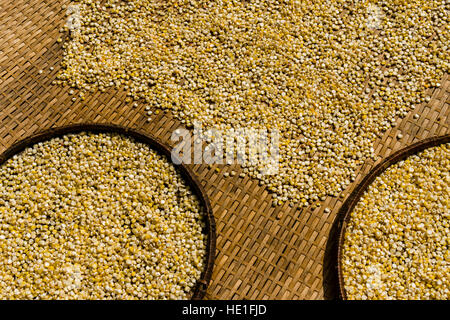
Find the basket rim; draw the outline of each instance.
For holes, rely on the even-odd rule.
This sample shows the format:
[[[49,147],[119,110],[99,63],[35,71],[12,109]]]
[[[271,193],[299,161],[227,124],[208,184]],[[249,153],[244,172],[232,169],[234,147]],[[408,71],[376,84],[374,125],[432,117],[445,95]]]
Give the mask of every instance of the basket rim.
[[[40,131],[22,139],[14,143],[0,154],[0,166],[13,156],[38,143],[69,134],[75,134],[83,132],[100,133],[115,133],[130,137],[139,142],[146,144],[156,151],[167,157],[169,162],[173,164],[198,197],[206,212],[206,231],[208,238],[206,246],[206,266],[202,272],[201,276],[191,292],[191,300],[199,300],[204,298],[207,289],[211,280],[215,260],[216,242],[216,225],[211,204],[206,192],[191,169],[181,161],[177,161],[179,165],[173,163],[173,159],[179,160],[176,155],[171,154],[171,147],[156,137],[152,135],[136,129],[132,129],[121,125],[98,123],[80,123],[56,127]]]
[[[336,259],[338,282],[339,297],[344,300],[348,300],[344,284],[344,279],[342,271],[343,244],[345,240],[345,234],[346,228],[350,220],[352,211],[364,193],[379,175],[391,166],[413,155],[430,148],[450,142],[450,134],[427,138],[405,147],[397,151],[385,158],[377,165],[369,171],[369,172],[350,194],[339,210],[337,218],[339,237]]]

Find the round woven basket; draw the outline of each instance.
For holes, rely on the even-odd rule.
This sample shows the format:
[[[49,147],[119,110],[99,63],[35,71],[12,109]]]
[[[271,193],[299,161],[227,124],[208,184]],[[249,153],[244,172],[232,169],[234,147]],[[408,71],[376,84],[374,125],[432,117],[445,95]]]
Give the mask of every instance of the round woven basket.
[[[164,144],[157,138],[144,133],[121,126],[100,124],[78,124],[49,129],[33,135],[17,142],[3,152],[0,156],[0,166],[10,158],[37,143],[65,135],[83,132],[100,133],[116,133],[131,137],[137,141],[149,145],[151,148],[167,157],[170,161],[172,155],[169,147]],[[206,193],[190,169],[179,161],[177,162],[182,164],[176,166],[183,178],[193,190],[206,212],[206,232],[207,236],[206,255],[206,266],[192,291],[191,296],[192,300],[198,300],[204,297],[211,278],[214,265],[216,242],[216,227],[211,205]]]
[[[346,228],[351,218],[351,213],[364,193],[376,178],[392,165],[426,149],[450,142],[450,134],[442,136],[429,138],[418,142],[402,149],[392,154],[371,170],[349,196],[340,209],[338,216],[339,221],[338,225],[339,231],[339,237],[337,257],[337,264],[338,282],[340,298],[347,301],[347,297],[344,285],[344,278],[342,272],[342,267],[343,245],[345,238],[345,234]]]

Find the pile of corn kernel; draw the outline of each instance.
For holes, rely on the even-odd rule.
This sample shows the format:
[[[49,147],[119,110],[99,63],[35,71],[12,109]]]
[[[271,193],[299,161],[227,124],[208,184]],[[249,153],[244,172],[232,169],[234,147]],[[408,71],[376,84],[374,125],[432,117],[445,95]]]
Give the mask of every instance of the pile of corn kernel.
[[[280,161],[278,174],[271,176],[261,174],[266,164],[243,163],[244,174],[259,179],[273,195],[275,205],[288,201],[306,206],[317,204],[327,196],[337,196],[354,180],[358,166],[374,155],[373,142],[419,103],[430,101],[425,89],[439,86],[441,78],[448,70],[449,18],[445,0],[338,1],[262,0],[249,1],[215,0],[126,0],[79,0],[71,2],[81,12],[78,23],[71,23],[70,39],[64,45],[63,69],[55,83],[68,85],[79,90],[80,99],[97,90],[104,91],[110,88],[123,88],[128,92],[130,104],[145,103],[150,116],[154,108],[171,110],[180,121],[189,127],[197,120],[204,128],[237,129],[243,127],[276,130],[280,133]]]
[[[351,219],[346,229],[343,250],[342,268],[345,290],[349,299],[450,299],[450,204],[449,200],[450,188],[450,143],[436,147],[430,148],[390,167],[372,183],[351,214]]]
[[[37,144],[10,159],[0,167],[0,299],[188,299],[194,285],[201,275],[205,258],[204,213],[198,200],[171,163],[146,145],[120,135],[80,133],[68,135]]]

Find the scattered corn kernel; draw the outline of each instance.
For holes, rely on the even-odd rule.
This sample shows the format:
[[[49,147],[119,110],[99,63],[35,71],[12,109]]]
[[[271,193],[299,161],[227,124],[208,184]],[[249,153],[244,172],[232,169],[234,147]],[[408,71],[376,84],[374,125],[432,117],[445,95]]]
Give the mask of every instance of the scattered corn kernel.
[[[375,156],[371,150],[376,139],[385,131],[396,125],[397,118],[405,116],[416,104],[431,100],[424,95],[428,88],[438,86],[440,80],[449,69],[447,47],[450,42],[446,1],[439,0],[389,1],[279,1],[266,0],[244,1],[155,1],[151,0],[105,1],[82,0],[73,2],[80,8],[81,24],[64,46],[65,50],[59,81],[87,92],[95,88],[103,92],[108,88],[125,87],[130,97],[155,108],[171,110],[183,124],[191,127],[196,120],[205,128],[236,129],[243,127],[276,130],[280,133],[280,161],[278,175],[260,175],[265,165],[248,163],[249,175],[260,180],[280,203],[289,200],[296,202],[308,198],[307,205],[326,195],[336,196],[349,185],[357,168],[366,160]]]

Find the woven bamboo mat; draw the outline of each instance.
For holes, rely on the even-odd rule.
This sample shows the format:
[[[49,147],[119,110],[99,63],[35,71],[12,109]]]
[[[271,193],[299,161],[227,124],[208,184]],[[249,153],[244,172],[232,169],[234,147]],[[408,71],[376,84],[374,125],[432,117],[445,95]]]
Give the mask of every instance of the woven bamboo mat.
[[[240,174],[240,167],[219,166],[219,172],[205,165],[195,165],[191,166],[209,195],[217,225],[217,254],[215,267],[211,283],[207,293],[208,299],[314,299],[333,298],[337,296],[336,275],[334,256],[337,242],[335,221],[337,213],[346,196],[368,171],[383,158],[402,147],[428,137],[450,133],[450,78],[447,74],[442,81],[440,88],[435,90],[429,103],[417,106],[414,112],[398,122],[397,126],[380,137],[374,147],[379,159],[374,163],[368,162],[360,170],[356,180],[344,193],[344,197],[328,198],[323,202],[323,206],[314,210],[291,207],[286,203],[281,207],[275,208],[271,206],[271,196],[254,180],[237,176],[224,178],[223,172],[234,170]],[[51,85],[58,72],[62,54],[62,44],[55,41],[60,36],[59,29],[65,24],[65,11],[60,7],[69,0],[0,0],[0,153],[16,141],[46,128],[84,122],[109,123],[126,126],[152,134],[169,143],[171,132],[180,126],[169,113],[161,113],[148,124],[143,106],[135,108],[125,102],[125,92],[113,90],[88,96],[85,101],[72,102],[67,89]],[[399,131],[405,136],[399,141],[396,137]],[[328,214],[323,213],[327,206],[333,211]],[[418,120],[413,119],[413,113],[421,114]]]

